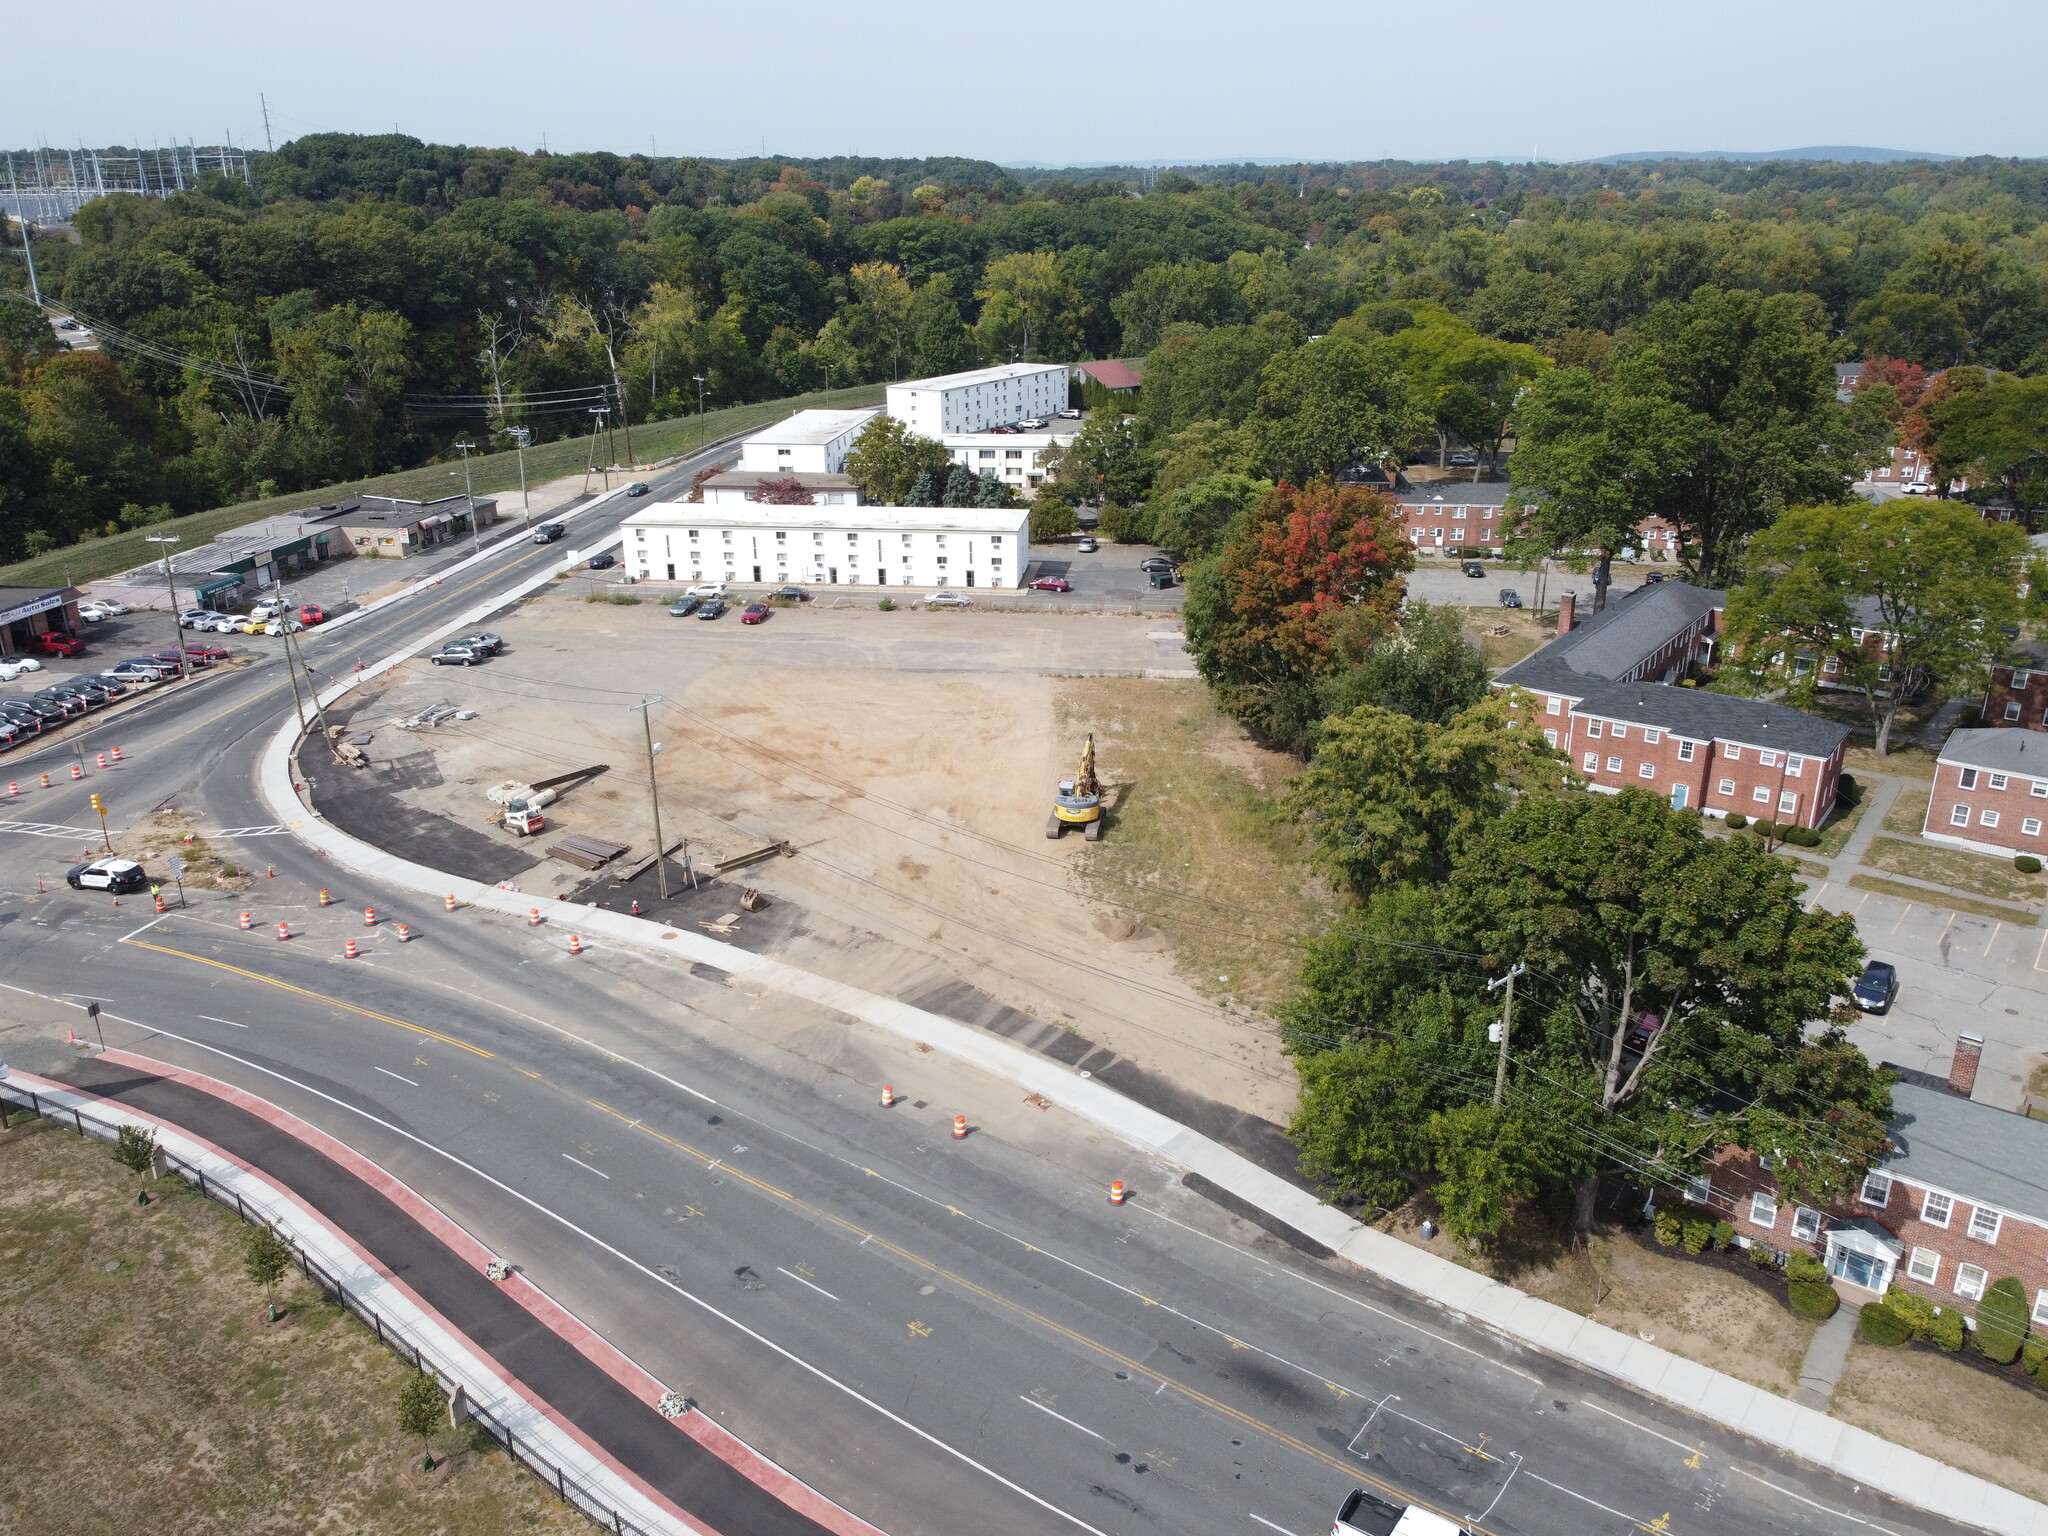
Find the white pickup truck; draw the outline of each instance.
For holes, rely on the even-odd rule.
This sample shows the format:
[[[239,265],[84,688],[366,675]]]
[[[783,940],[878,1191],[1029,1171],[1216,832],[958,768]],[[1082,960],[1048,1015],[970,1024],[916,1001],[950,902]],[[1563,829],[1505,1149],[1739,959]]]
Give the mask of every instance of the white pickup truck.
[[[1332,1536],[1468,1536],[1463,1527],[1433,1512],[1412,1506],[1396,1505],[1356,1487],[1341,1505],[1332,1527]]]

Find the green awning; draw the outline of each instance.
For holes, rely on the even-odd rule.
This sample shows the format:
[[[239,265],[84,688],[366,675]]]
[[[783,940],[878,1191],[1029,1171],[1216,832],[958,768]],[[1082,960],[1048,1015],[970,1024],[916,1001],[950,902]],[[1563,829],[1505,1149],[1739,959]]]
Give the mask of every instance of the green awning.
[[[228,576],[200,585],[195,592],[195,598],[201,601],[219,592],[240,586],[242,582],[240,576]]]

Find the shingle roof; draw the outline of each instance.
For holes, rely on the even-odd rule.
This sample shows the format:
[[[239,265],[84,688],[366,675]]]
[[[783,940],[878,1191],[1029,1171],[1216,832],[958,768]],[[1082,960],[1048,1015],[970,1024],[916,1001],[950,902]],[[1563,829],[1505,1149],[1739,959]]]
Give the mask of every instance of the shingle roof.
[[[1457,481],[1415,482],[1402,491],[1397,498],[1402,506],[1442,506],[1473,505],[1503,506],[1514,488],[1505,482],[1475,483]]]
[[[1130,366],[1120,361],[1112,359],[1079,363],[1078,368],[1105,388],[1116,390],[1137,388],[1142,384],[1141,375]]]
[[[2037,731],[2009,728],[1954,730],[1939,753],[1939,761],[2003,772],[2029,773],[2037,777],[2048,778],[2048,737]]]
[[[1725,594],[1670,581],[1643,586],[1611,602],[1605,611],[1583,622],[1500,675],[1500,682],[1578,696],[1592,681],[1617,679],[1654,655],[1701,616],[1725,605]]]
[[[1903,1080],[1892,1087],[1894,1115],[1888,1134],[1898,1149],[1883,1165],[1888,1172],[1912,1178],[1973,1201],[1980,1199],[2004,1211],[2048,1219],[2048,1123],[1986,1105],[1938,1089]]]
[[[1693,740],[1720,740],[1818,758],[1829,758],[1849,736],[1849,728],[1786,705],[1658,683],[1617,683],[1601,681],[1584,688],[1574,713],[1661,727],[1675,736]]]

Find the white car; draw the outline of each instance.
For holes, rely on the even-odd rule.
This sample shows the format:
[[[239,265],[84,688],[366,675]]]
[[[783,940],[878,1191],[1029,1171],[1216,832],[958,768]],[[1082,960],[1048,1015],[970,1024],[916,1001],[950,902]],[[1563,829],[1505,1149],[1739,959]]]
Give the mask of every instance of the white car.
[[[947,590],[941,590],[928,595],[924,600],[926,606],[962,608],[972,606],[972,600],[964,595]]]
[[[1082,419],[1083,413],[1079,408],[1068,408],[1057,412],[1059,419],[1066,420],[1077,420]]]
[[[191,627],[196,631],[203,633],[234,634],[242,632],[240,618],[228,615],[214,614],[204,620],[195,622]]]
[[[133,861],[116,857],[103,859],[73,867],[67,874],[67,882],[74,889],[99,889],[121,894],[142,888],[149,883],[142,866]]]
[[[111,611],[98,602],[81,602],[78,608],[78,616],[83,622],[96,623],[114,615]]]
[[[92,599],[93,604],[107,614],[113,616],[128,616],[132,610],[126,605],[116,600],[104,598]]]
[[[218,616],[213,610],[195,607],[182,610],[178,615],[177,622],[180,627],[196,629],[210,629]]]
[[[1042,430],[1047,426],[1046,420],[1039,418],[1023,418],[1017,424],[1019,428],[1027,431]]]
[[[704,582],[691,586],[686,595],[701,598],[725,597],[727,591],[725,582]]]
[[[27,673],[42,670],[41,663],[32,657],[21,657],[0,658],[0,681],[14,681]]]

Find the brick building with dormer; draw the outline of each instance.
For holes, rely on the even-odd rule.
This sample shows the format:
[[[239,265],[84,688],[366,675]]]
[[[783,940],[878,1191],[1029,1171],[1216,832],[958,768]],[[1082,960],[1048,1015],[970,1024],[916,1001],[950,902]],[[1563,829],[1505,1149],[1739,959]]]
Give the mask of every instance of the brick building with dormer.
[[[1940,751],[1922,837],[1992,855],[2030,854],[2048,859],[2048,738],[2036,731],[2012,728],[1955,730]]]

